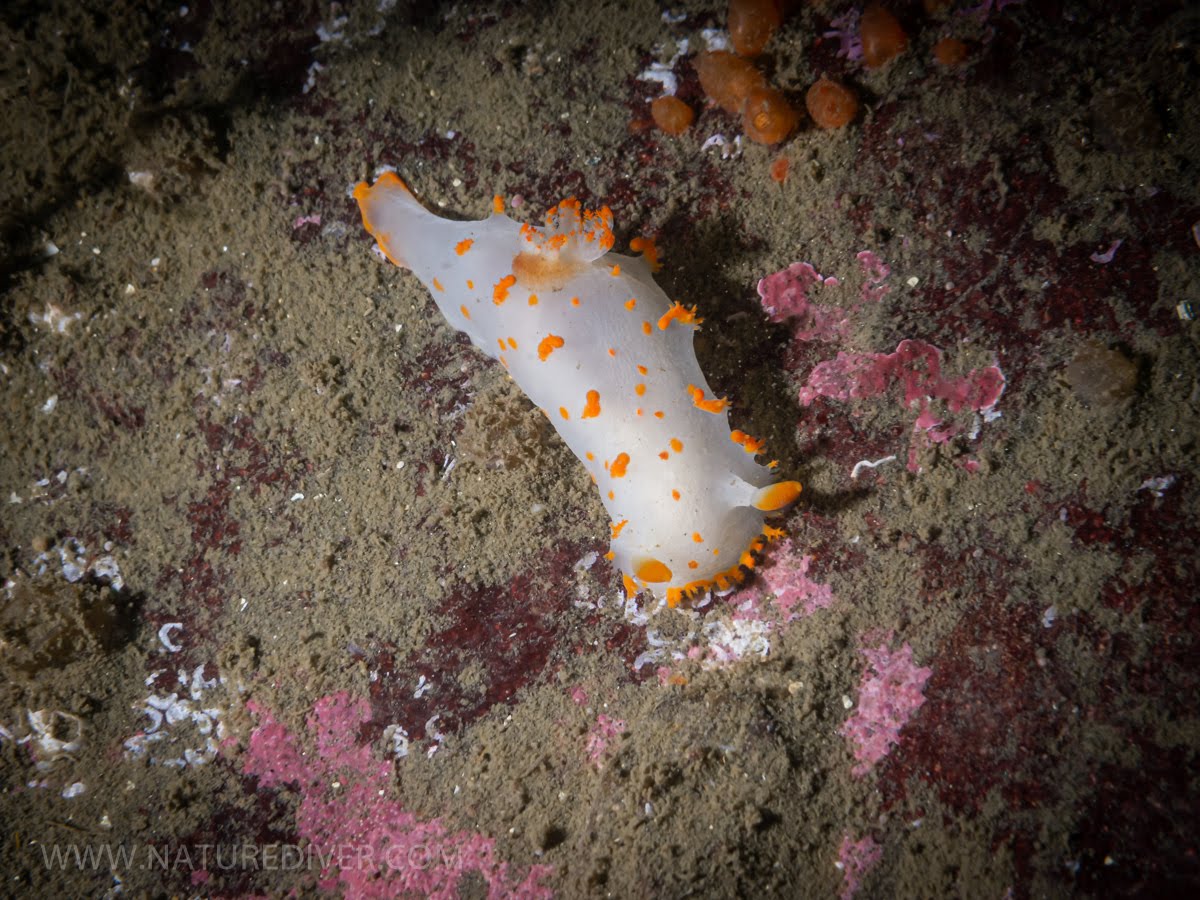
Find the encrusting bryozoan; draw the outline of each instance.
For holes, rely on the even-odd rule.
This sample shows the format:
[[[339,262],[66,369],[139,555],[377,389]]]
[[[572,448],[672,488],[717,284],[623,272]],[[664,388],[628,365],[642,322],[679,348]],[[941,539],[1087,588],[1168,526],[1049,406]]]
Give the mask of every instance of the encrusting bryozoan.
[[[652,278],[653,244],[635,241],[645,252],[639,258],[614,254],[611,211],[586,211],[571,197],[549,210],[543,227],[521,224],[504,215],[499,196],[489,219],[470,222],[448,220],[426,210],[393,172],[384,172],[373,185],[359,183],[354,190],[366,227],[391,262],[410,269],[426,285],[444,316],[482,351],[500,362],[551,422],[594,479],[613,524],[610,558],[621,571],[627,593],[648,589],[671,604],[710,588],[724,589],[744,578],[767,539],[782,533],[764,524],[764,515],[785,509],[801,492],[798,481],[776,482],[770,469],[754,461],[762,443],[728,427],[727,401],[713,397],[691,346],[698,323],[694,310],[670,301]]]

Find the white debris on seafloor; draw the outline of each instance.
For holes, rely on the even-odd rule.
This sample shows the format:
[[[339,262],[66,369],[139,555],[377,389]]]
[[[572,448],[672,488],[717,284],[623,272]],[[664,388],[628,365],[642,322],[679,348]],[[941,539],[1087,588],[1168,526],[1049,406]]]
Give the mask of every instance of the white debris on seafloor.
[[[82,312],[68,313],[58,306],[52,303],[47,303],[43,312],[39,313],[32,311],[28,312],[28,319],[31,324],[48,329],[51,333],[66,334],[70,326],[82,318]]]
[[[115,590],[123,590],[124,582],[117,562],[110,552],[114,548],[110,541],[103,548],[106,552],[102,555],[90,556],[86,544],[72,536],[66,536],[54,547],[39,554],[33,561],[37,574],[42,575],[51,569],[53,561],[57,558],[62,576],[70,583],[76,583],[89,574],[105,581]]]
[[[65,711],[40,709],[27,711],[27,721],[31,730],[30,734],[16,742],[19,743],[31,743],[36,767],[40,772],[50,768],[59,758],[77,753],[83,747],[83,719]],[[71,737],[58,737],[66,731],[60,723],[67,723]]]
[[[153,693],[145,698],[142,712],[149,720],[149,727],[127,739],[123,744],[130,757],[148,756],[151,764],[179,768],[202,765],[212,761],[218,753],[218,741],[226,737],[226,728],[222,721],[223,709],[203,703],[205,693],[225,683],[223,677],[206,679],[202,663],[189,674],[184,668],[177,672],[178,682],[185,696],[180,696],[181,690],[167,693]],[[162,744],[162,751],[175,750],[174,745],[183,741],[181,723],[190,723],[194,731],[202,739],[196,747],[185,747],[178,752],[154,754],[150,752],[154,745]]]
[[[857,479],[862,469],[865,468],[874,469],[883,464],[889,462],[894,461],[898,458],[893,454],[873,461],[864,459],[859,461],[853,466],[850,477],[853,479]]]
[[[769,635],[771,630],[770,623],[759,619],[736,619],[729,622],[715,621],[705,624],[703,631],[709,645],[709,654],[702,664],[705,669],[712,669],[750,656],[764,658],[770,653]]]
[[[169,622],[163,624],[158,631],[157,635],[159,640],[169,653],[176,653],[181,651],[182,647],[174,643],[171,639],[171,633],[177,630],[182,630],[183,626],[182,622]]]
[[[1153,477],[1145,480],[1135,491],[1138,492],[1145,490],[1150,492],[1157,498],[1162,498],[1165,491],[1172,487],[1177,480],[1177,476],[1173,474]]]

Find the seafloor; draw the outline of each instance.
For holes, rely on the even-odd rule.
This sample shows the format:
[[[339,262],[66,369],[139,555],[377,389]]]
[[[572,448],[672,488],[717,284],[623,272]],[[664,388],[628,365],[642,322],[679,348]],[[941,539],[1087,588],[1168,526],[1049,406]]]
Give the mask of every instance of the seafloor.
[[[1200,8],[1190,2],[970,2],[890,4],[911,36],[908,51],[880,71],[863,69],[847,36],[859,8],[840,1],[795,4],[758,64],[796,102],[821,74],[853,85],[863,110],[845,130],[801,129],[775,148],[742,141],[738,119],[706,104],[690,60],[726,23],[723,3],[16,2],[0,8],[0,378],[4,407],[0,534],[0,893],[27,896],[406,896],[1163,897],[1200,895],[1200,655],[1197,348],[1200,301]],[[695,350],[715,390],[733,400],[732,424],[759,437],[805,491],[749,587],[672,610],[625,598],[605,558],[610,526],[586,473],[516,386],[447,325],[417,280],[374,255],[348,188],[391,166],[430,207],[459,218],[486,216],[496,193],[530,219],[565,196],[612,206],[619,244],[653,235],[664,256],[661,284],[704,316]],[[689,132],[672,138],[651,126],[659,74],[698,112]],[[966,42],[967,61],[947,69],[930,52],[946,35]]]

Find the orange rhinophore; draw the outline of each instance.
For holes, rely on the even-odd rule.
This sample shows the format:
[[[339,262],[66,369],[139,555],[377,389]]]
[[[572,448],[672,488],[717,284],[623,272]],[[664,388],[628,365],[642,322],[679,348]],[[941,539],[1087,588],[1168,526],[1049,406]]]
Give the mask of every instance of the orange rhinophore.
[[[877,68],[882,67],[904,51],[908,44],[908,36],[899,22],[893,14],[877,3],[873,3],[864,10],[860,20],[860,37],[862,45],[864,65],[868,68]]]
[[[806,93],[805,104],[810,116],[815,124],[822,129],[834,129],[841,128],[853,121],[859,109],[858,99],[854,91],[838,82],[822,77]]]

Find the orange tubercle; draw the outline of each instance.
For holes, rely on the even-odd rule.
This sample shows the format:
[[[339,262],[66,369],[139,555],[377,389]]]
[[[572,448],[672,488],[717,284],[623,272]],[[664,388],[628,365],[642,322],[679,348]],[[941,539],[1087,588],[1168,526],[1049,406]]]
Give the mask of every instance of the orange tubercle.
[[[636,583],[628,574],[622,573],[622,579],[625,592],[628,598],[634,598],[639,592]],[[612,556],[611,553],[607,556],[611,560]]]
[[[620,452],[609,467],[609,474],[614,478],[620,478],[625,477],[630,460],[630,456],[624,452]]]
[[[729,406],[729,401],[723,398],[718,398],[706,399],[705,394],[703,390],[693,385],[688,385],[688,391],[692,398],[693,404],[698,408],[704,411],[715,414],[723,412]]]
[[[516,284],[516,276],[509,274],[500,280],[493,288],[493,302],[498,306],[504,303],[507,298],[510,288]]]
[[[599,416],[601,411],[600,400],[600,393],[593,389],[586,392],[586,403],[580,418],[594,418]]]
[[[653,272],[661,270],[660,253],[654,240],[648,237],[639,236],[630,239],[630,247],[631,251],[641,254]]]
[[[698,321],[695,312],[694,308],[688,308],[676,301],[669,310],[660,317],[658,321],[658,326],[660,330],[666,330],[673,321],[678,321],[684,324],[694,324]]]
[[[539,360],[546,361],[555,350],[564,346],[564,340],[560,335],[549,334],[539,342],[537,350]]]

